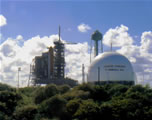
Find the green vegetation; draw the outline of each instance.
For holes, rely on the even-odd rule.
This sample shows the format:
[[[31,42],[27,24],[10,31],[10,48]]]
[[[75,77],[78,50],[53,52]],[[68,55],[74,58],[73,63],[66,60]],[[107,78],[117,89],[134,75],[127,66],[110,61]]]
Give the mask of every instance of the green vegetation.
[[[70,86],[66,85],[57,86],[53,84],[51,84],[42,87],[38,86],[34,87],[28,87],[16,89],[4,84],[0,84],[0,120],[99,120],[97,119],[106,120],[151,120],[152,116],[152,89],[147,86],[144,87],[140,85],[130,86],[131,85],[111,84],[104,85],[98,86],[100,85],[87,84],[79,85],[71,89]]]

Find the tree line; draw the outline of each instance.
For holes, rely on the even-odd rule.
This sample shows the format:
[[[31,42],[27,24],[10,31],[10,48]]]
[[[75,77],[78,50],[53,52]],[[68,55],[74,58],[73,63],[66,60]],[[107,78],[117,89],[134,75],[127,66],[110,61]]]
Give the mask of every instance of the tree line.
[[[98,119],[105,120],[151,120],[152,116],[152,89],[148,86],[135,85],[131,86],[132,85],[112,84],[100,85],[86,84],[82,84],[72,88],[67,85],[62,85],[58,86],[54,84],[50,84],[45,86],[26,87],[17,89],[12,87],[5,84],[0,84],[0,120],[100,120]]]

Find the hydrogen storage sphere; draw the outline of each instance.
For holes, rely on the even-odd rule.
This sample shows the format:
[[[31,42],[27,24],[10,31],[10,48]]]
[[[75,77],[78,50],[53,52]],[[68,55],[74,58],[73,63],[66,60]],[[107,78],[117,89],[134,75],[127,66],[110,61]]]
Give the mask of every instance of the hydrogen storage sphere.
[[[97,83],[115,83],[130,84],[134,84],[136,80],[135,74],[132,66],[129,60],[124,56],[118,53],[114,52],[105,52],[95,57],[95,58],[93,62],[91,64],[88,71],[88,82]]]

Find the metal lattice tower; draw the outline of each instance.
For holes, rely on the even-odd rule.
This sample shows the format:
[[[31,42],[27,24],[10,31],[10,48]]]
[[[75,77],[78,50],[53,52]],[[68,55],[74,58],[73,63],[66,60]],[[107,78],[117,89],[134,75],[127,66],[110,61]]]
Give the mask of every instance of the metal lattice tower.
[[[64,78],[64,70],[65,64],[64,49],[64,43],[61,42],[60,37],[60,25],[59,27],[59,40],[54,42],[54,46],[55,44],[54,49],[54,78],[57,79]]]

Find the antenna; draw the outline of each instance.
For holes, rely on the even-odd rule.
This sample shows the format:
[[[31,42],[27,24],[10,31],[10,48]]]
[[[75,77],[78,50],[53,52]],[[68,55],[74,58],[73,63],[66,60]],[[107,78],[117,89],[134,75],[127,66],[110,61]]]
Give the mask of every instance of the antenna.
[[[59,27],[59,34],[58,32],[59,36],[59,43],[60,41],[60,24]]]
[[[19,82],[20,84],[19,79],[19,72],[21,71],[21,67],[18,67],[18,90],[19,88]]]
[[[27,88],[28,87],[30,86],[31,74],[31,63],[30,66],[30,70],[28,82]]]
[[[111,42],[111,53],[112,51],[112,40]]]
[[[98,67],[98,83],[100,83],[100,67]]]
[[[91,65],[91,60],[92,48],[92,39],[90,43],[91,44],[90,51],[90,63]]]
[[[103,53],[103,48],[102,39],[101,42],[101,53]]]
[[[86,74],[87,79],[86,80],[87,84],[88,82],[88,74]]]
[[[144,78],[145,80],[144,75],[144,71],[143,74],[143,85],[144,83]]]
[[[84,64],[82,64],[82,65],[82,83],[85,83],[85,70],[84,72],[85,68]]]

